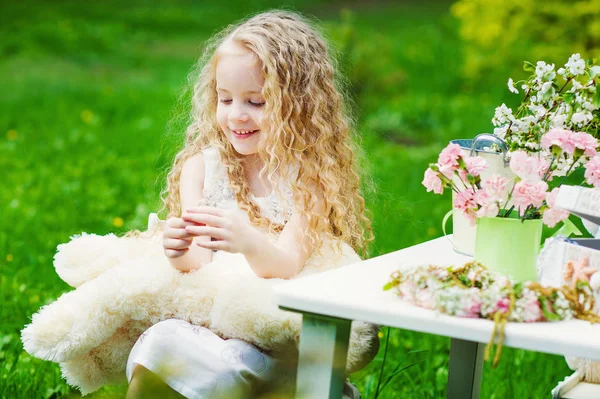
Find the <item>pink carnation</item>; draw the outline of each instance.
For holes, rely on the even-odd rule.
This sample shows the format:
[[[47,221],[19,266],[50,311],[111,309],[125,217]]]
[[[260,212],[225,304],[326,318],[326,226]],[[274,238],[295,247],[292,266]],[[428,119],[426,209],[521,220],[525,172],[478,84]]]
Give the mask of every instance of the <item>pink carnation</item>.
[[[476,213],[476,217],[494,217],[498,216],[499,211],[499,207],[497,203],[496,202],[492,202],[481,206],[481,207]]]
[[[466,212],[472,209],[477,208],[477,204],[475,200],[475,194],[473,189],[468,189],[458,193],[455,197],[453,202],[454,208],[458,209],[464,212]]]
[[[522,216],[526,208],[530,205],[537,207],[540,207],[545,199],[548,186],[546,182],[542,181],[533,182],[521,181],[515,185],[513,191],[513,203],[519,209]]]
[[[443,170],[449,169],[453,171],[458,169],[458,160],[461,155],[461,147],[457,144],[451,143],[445,148],[441,151],[438,159],[438,163]]]
[[[519,177],[523,180],[532,181],[538,181],[544,176],[549,166],[546,161],[533,156],[529,156],[525,151],[516,151],[511,155],[510,164],[510,169]]]
[[[482,172],[488,168],[488,165],[485,159],[479,156],[475,157],[468,157],[465,162],[468,173],[474,176],[479,176]]]
[[[489,195],[486,191],[482,190],[478,190],[474,196],[475,202],[481,206],[475,213],[475,217],[497,217],[499,210],[498,203],[494,202],[494,198]]]
[[[443,194],[443,186],[442,182],[437,173],[430,168],[425,171],[424,178],[422,184],[427,188],[427,192],[433,191],[436,194]]]
[[[542,220],[544,224],[551,228],[555,226],[560,222],[568,218],[570,214],[569,211],[563,209],[557,208],[549,208],[544,211]]]
[[[592,185],[597,188],[600,188],[600,156],[596,156],[589,161],[585,166],[585,172],[584,176],[587,183]]]
[[[553,208],[555,205],[556,198],[560,189],[558,186],[557,188],[555,188],[551,191],[546,194],[546,202],[548,206],[548,207]]]
[[[568,218],[570,214],[566,209],[555,208],[556,195],[557,196],[560,188],[555,188],[546,194],[546,202],[549,208],[544,211],[543,218],[543,223],[552,228],[553,227],[560,222]]]
[[[546,149],[551,150],[552,146],[556,146],[560,148],[564,151],[569,154],[573,154],[575,148],[575,144],[572,139],[573,132],[562,129],[556,128],[550,130],[542,136],[541,141],[541,146]]]
[[[506,188],[507,184],[509,180],[505,177],[496,174],[482,181],[481,185],[484,190],[496,201],[504,201],[507,195]]]
[[[459,209],[472,226],[476,224],[476,217],[477,203],[475,200],[475,193],[472,189],[468,189],[458,193],[455,197],[453,204],[454,208]]]
[[[598,146],[598,140],[591,135],[587,133],[583,132],[578,132],[572,134],[571,138],[573,143],[576,148],[584,151],[584,155],[591,157],[596,156],[596,150]]]

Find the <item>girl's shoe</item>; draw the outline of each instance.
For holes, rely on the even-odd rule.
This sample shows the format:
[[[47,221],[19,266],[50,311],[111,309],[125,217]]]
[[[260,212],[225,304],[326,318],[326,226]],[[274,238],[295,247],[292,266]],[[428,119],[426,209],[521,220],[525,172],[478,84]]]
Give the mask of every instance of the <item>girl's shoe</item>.
[[[344,384],[343,389],[343,394],[342,398],[345,399],[361,399],[361,397],[360,393],[356,387],[356,386],[351,383],[347,380]]]

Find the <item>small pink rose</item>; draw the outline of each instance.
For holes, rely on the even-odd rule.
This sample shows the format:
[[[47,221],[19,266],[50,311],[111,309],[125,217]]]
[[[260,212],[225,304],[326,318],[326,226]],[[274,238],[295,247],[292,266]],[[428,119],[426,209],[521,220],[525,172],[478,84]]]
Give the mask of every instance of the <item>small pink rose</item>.
[[[528,301],[524,307],[523,312],[523,322],[534,322],[539,321],[543,319],[543,315],[541,310],[539,301],[536,296],[535,300]]]
[[[510,300],[507,298],[502,298],[496,302],[496,311],[501,311],[502,313],[506,313],[508,310],[510,306]]]

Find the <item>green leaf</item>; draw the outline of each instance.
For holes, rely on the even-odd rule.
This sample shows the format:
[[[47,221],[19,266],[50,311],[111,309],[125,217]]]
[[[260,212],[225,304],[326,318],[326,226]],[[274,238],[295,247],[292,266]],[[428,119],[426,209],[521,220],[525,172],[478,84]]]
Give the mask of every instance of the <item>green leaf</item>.
[[[550,308],[549,300],[546,298],[541,296],[538,298],[542,306],[541,305],[543,315],[547,320],[552,321],[561,321],[560,316],[559,316],[551,311]]]
[[[590,78],[592,78],[592,80],[595,76],[600,75],[600,66],[596,65],[595,65],[590,68]]]
[[[572,103],[575,98],[575,93],[568,92],[563,95],[563,100],[564,98],[565,103],[570,104]]]
[[[386,291],[387,291],[399,285],[397,281],[395,280],[393,280],[384,285],[383,290]]]
[[[600,107],[600,88],[598,87],[597,87],[592,100],[592,105],[595,107]]]
[[[531,62],[525,61],[524,60],[523,70],[527,72],[533,72],[535,71],[535,67]]]

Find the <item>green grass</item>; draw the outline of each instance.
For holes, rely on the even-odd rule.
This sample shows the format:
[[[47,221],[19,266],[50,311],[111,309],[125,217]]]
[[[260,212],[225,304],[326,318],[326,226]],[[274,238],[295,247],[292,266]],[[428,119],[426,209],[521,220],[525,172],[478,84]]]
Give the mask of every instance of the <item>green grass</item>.
[[[51,398],[80,396],[63,382],[57,365],[31,357],[22,350],[18,333],[36,310],[70,289],[55,273],[51,263],[57,245],[83,231],[102,234],[144,227],[148,213],[159,209],[158,194],[173,155],[181,140],[173,112],[190,68],[200,54],[200,45],[212,32],[242,16],[278,5],[274,0],[245,3],[171,1],[152,6],[137,2],[68,3],[23,2],[4,5],[0,18],[0,108],[0,168],[3,172],[0,196],[0,398]],[[449,207],[449,198],[426,194],[420,183],[426,166],[450,138],[470,137],[492,128],[490,122],[495,105],[508,101],[504,65],[484,82],[474,82],[460,76],[462,49],[455,22],[448,15],[449,2],[440,1],[415,4],[352,2],[340,13],[342,2],[295,2],[288,6],[317,17],[342,54],[342,66],[350,78],[365,151],[377,191],[368,194],[368,205],[373,214],[376,239],[372,249],[373,255],[387,253],[441,235],[440,220]],[[384,328],[390,335],[385,377],[401,362],[404,369],[386,386],[380,398],[437,398],[445,395],[447,374],[449,338]],[[562,357],[506,348],[497,370],[485,365],[482,398],[528,397],[543,398],[569,371]],[[366,399],[374,396],[384,351],[364,370],[352,376]],[[125,387],[106,387],[90,397],[122,397]]]

